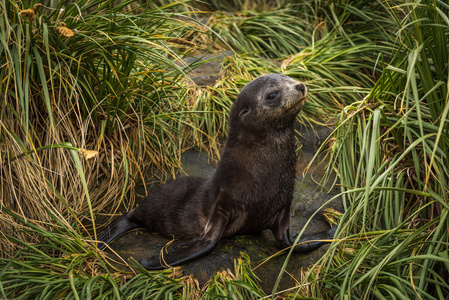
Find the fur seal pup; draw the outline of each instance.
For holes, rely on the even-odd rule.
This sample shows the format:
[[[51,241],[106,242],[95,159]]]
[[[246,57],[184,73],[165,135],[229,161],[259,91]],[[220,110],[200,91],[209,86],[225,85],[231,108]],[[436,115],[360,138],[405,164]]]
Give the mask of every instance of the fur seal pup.
[[[305,101],[307,90],[304,84],[284,75],[278,74],[268,74],[253,80],[244,87],[231,108],[229,134],[221,159],[213,176],[209,178],[189,177],[180,178],[161,186],[146,197],[137,207],[114,220],[98,237],[100,250],[119,235],[130,230],[143,227],[169,238],[174,238],[184,241],[175,247],[171,246],[165,251],[161,251],[161,255],[138,260],[145,269],[160,269],[181,264],[208,253],[216,246],[220,239],[240,234],[255,234],[269,228],[274,234],[277,246],[282,249],[292,245],[289,232],[290,210],[295,184],[295,166],[297,159],[293,124]],[[294,251],[301,252],[313,250],[326,243],[319,239],[332,239],[336,230],[335,226],[328,231],[309,236],[306,240],[316,240],[305,244],[296,245]]]

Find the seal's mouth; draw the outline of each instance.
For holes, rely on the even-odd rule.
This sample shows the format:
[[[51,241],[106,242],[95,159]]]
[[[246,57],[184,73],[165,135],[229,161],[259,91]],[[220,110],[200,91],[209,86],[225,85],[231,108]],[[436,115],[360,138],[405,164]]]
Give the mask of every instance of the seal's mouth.
[[[302,108],[306,100],[306,96],[302,96],[284,111],[287,113],[296,111],[296,113],[300,113],[299,112]]]

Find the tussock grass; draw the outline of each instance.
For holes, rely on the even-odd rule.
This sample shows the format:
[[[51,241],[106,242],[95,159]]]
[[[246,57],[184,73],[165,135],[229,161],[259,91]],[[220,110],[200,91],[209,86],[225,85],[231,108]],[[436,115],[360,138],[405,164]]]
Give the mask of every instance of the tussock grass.
[[[192,40],[201,40],[200,44],[206,45],[208,50],[227,48],[229,46],[239,53],[249,53],[253,56],[275,59],[283,59],[289,55],[295,55],[308,47],[312,47],[323,39],[329,40],[327,36],[338,34],[339,37],[344,37],[352,46],[356,46],[362,39],[373,46],[371,55],[380,53],[374,53],[377,44],[385,42],[390,43],[392,39],[392,19],[383,2],[362,1],[335,1],[281,1],[271,2],[272,6],[262,3],[265,1],[244,1],[246,5],[236,5],[237,9],[226,8],[229,2],[222,2],[223,6],[216,6],[212,3],[208,4],[217,9],[210,13],[201,15],[201,18],[211,30],[205,31],[200,35],[193,33]],[[210,6],[195,4],[203,7]]]
[[[143,178],[145,165],[149,162],[162,169],[178,167],[181,144],[176,137],[182,127],[186,90],[181,81],[185,70],[178,66],[180,51],[168,41],[182,32],[173,33],[176,28],[188,25],[163,12],[164,8],[149,7],[143,12],[127,13],[132,1],[122,1],[117,6],[107,1],[57,1],[54,7],[35,5],[33,10],[32,2],[20,2],[5,0],[0,3],[0,58],[1,72],[0,152],[1,205],[21,215],[23,219],[46,226],[50,212],[66,224],[86,220],[94,225],[94,214],[112,203],[133,206],[134,192],[127,201],[123,201],[127,191],[135,185],[136,180]],[[8,215],[0,214],[1,228],[15,228],[15,222]],[[1,240],[0,249],[11,251],[15,246],[6,240]],[[22,232],[21,239],[35,242],[40,236],[27,236]],[[81,154],[80,150],[93,155],[87,160]]]
[[[180,8],[184,10],[197,10],[207,12],[223,11],[230,12],[234,13],[247,10],[251,10],[253,9],[262,11],[263,10],[267,11],[275,9],[284,5],[289,1],[283,0],[277,0],[273,1],[267,0],[250,0],[252,1],[244,0],[221,1],[217,0],[210,0],[208,1],[192,1]],[[158,0],[157,2],[163,4],[167,4],[171,2],[170,0]]]
[[[231,15],[219,12],[214,14],[209,19],[207,25],[231,46],[238,51],[245,51],[257,53],[257,55],[269,58],[277,58],[293,54],[310,42],[311,38],[308,33],[310,26],[307,20],[303,20],[298,18],[294,18],[289,14],[290,10],[286,9],[280,9],[271,11],[246,11]],[[220,40],[211,36],[213,38],[210,44],[213,45],[220,42]],[[285,22],[286,19],[291,19],[291,22]]]
[[[329,259],[324,259],[318,276],[310,274],[317,282],[325,284],[327,293],[315,289],[311,295],[336,295],[341,298],[350,296],[358,299],[377,298],[400,298],[443,299],[449,292],[448,220],[449,164],[448,156],[449,104],[448,48],[449,24],[447,17],[449,7],[442,2],[418,3],[408,2],[390,9],[397,22],[398,41],[393,57],[389,63],[383,65],[382,75],[367,96],[343,110],[336,127],[332,149],[332,165],[338,172],[346,212],[342,219],[338,236],[343,239],[329,250]]]
[[[449,293],[448,217],[449,151],[448,59],[449,7],[445,2],[379,1],[252,1],[212,2],[207,6],[211,11],[203,27],[191,11],[205,3],[159,1],[162,5],[138,7],[133,1],[55,1],[42,5],[29,1],[0,0],[0,185],[1,225],[0,292],[2,298],[161,298],[264,298],[247,258],[236,261],[235,271],[218,273],[202,291],[191,277],[181,278],[177,272],[147,272],[131,262],[129,273],[115,271],[95,245],[95,214],[106,209],[113,213],[120,204],[128,208],[134,205],[134,193],[126,194],[145,174],[146,165],[150,164],[174,174],[182,149],[195,146],[219,156],[217,142],[225,138],[229,109],[241,88],[252,79],[267,73],[283,73],[306,83],[310,94],[300,121],[306,123],[336,122],[335,132],[329,139],[329,171],[336,170],[346,211],[341,220],[338,239],[319,262],[304,273],[302,283],[290,297],[343,298],[407,298],[440,299]],[[238,54],[223,61],[222,77],[210,88],[192,86],[183,78],[187,70],[180,58],[196,48],[221,49],[231,46]]]

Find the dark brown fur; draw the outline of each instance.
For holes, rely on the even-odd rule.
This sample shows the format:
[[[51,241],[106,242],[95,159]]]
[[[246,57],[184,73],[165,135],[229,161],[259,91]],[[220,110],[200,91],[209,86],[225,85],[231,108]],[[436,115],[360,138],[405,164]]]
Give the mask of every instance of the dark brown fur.
[[[120,234],[134,228],[142,227],[170,238],[174,237],[185,242],[175,249],[169,247],[167,253],[162,257],[157,256],[139,260],[146,269],[157,269],[180,264],[210,252],[220,239],[238,234],[254,234],[269,228],[273,233],[278,247],[284,248],[292,245],[289,234],[290,209],[295,183],[296,148],[293,124],[305,101],[306,91],[305,85],[283,75],[277,74],[269,74],[258,78],[249,83],[241,92],[231,110],[229,136],[221,159],[213,176],[209,178],[187,177],[181,178],[161,186],[153,192],[136,208],[115,220],[100,235],[99,240],[108,243]],[[296,246],[295,252],[314,250],[325,242],[313,242]],[[332,228],[329,232],[321,233],[311,239],[332,238],[336,228]]]

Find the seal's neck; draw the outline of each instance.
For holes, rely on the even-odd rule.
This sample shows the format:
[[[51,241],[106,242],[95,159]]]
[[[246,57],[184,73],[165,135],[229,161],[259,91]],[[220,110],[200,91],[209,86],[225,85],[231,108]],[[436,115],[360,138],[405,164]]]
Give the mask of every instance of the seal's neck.
[[[265,147],[271,145],[275,147],[282,147],[289,148],[294,147],[295,143],[294,131],[293,126],[286,127],[282,128],[270,128],[272,127],[265,128],[257,127],[251,128],[245,127],[244,129],[237,126],[233,127],[231,126],[229,130],[229,135],[227,140],[226,147],[242,147],[249,148],[258,147],[264,145]]]

